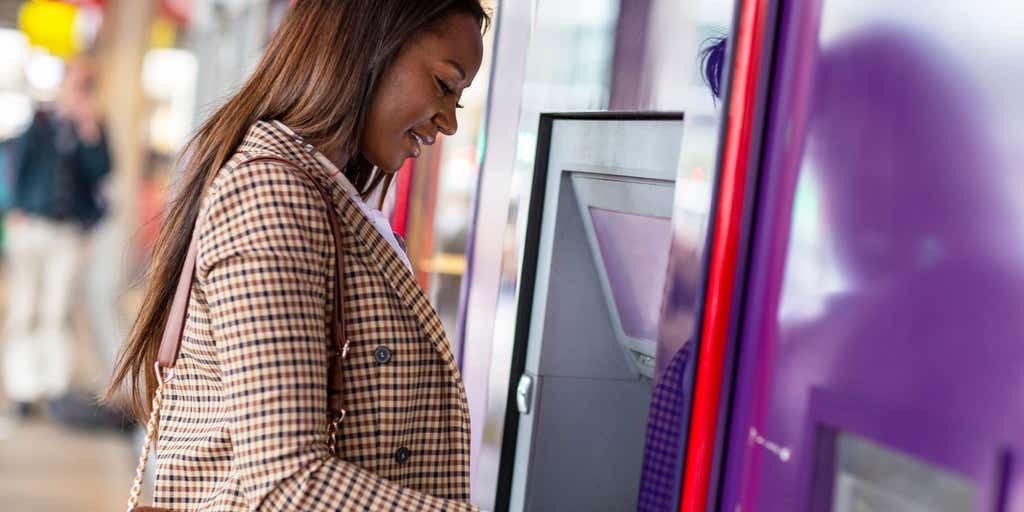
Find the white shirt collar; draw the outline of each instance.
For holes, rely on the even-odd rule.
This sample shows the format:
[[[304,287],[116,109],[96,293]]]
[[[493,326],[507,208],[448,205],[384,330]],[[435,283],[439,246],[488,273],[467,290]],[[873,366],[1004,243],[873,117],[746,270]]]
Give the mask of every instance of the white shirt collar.
[[[377,230],[392,247],[412,272],[413,268],[407,254],[399,243],[387,217],[379,210],[371,206],[364,201],[354,186],[340,169],[327,157],[310,145],[312,149],[311,154],[331,176],[349,195],[358,206],[362,212],[371,222]],[[301,142],[302,138],[282,122],[274,119],[273,124]]]

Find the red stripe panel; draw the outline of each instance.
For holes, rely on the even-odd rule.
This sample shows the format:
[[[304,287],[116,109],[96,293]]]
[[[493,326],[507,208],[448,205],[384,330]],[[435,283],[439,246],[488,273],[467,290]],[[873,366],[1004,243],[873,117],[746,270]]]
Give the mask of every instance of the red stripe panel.
[[[412,159],[407,159],[400,170],[397,178],[396,195],[394,209],[391,217],[392,229],[400,236],[405,239],[408,225],[408,210],[411,191],[412,177],[414,167]]]
[[[739,30],[735,45],[735,61],[733,69],[730,101],[717,207],[703,325],[700,341],[693,410],[687,447],[680,512],[704,512],[706,508],[717,425],[725,350],[727,338],[743,209],[743,194],[746,187],[747,170],[756,98],[759,67],[767,6],[767,0],[747,0],[742,2]]]

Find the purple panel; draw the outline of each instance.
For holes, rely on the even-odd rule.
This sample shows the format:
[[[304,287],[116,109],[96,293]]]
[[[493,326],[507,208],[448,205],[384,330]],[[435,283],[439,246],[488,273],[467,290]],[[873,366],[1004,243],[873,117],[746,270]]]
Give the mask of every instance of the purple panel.
[[[615,305],[625,334],[633,338],[655,341],[657,333],[659,308],[666,273],[656,269],[665,269],[667,265],[669,242],[671,235],[671,218],[631,214],[590,206],[589,211],[597,240],[603,265],[609,281]]]
[[[975,510],[1024,510],[1024,479],[1007,471],[1007,461],[1024,447],[1024,266],[1019,200],[1024,112],[1020,99],[1005,86],[1020,81],[1024,39],[1016,28],[1024,19],[1024,8],[1012,2],[929,2],[927,17],[900,3],[858,0],[830,0],[823,2],[785,2],[780,20],[775,76],[761,169],[761,186],[740,343],[740,353],[721,510],[793,511],[811,508],[815,485],[825,482],[815,461],[826,452],[818,436],[822,428],[847,432],[938,469],[976,489]],[[999,24],[971,22],[970,13],[982,13]]]

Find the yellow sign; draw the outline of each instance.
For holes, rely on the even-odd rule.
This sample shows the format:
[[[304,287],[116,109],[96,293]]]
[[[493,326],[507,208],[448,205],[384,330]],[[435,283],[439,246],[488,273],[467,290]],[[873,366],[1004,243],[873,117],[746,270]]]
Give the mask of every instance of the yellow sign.
[[[52,0],[31,0],[22,6],[19,15],[19,28],[28,38],[31,45],[45,48],[54,55],[61,57],[67,57],[75,54],[80,50],[81,43],[76,30],[76,20],[78,13],[78,8],[74,5]]]
[[[150,45],[154,48],[175,48],[176,29],[173,23],[167,18],[163,16],[158,16],[153,23],[150,33]]]

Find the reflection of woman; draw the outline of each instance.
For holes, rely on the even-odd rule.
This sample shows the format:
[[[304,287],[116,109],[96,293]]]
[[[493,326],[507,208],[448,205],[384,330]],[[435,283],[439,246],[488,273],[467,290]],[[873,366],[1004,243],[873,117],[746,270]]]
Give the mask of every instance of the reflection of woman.
[[[30,126],[15,145],[12,207],[6,218],[9,291],[4,366],[4,384],[8,395],[26,413],[31,403],[41,399],[53,399],[66,392],[70,381],[72,341],[68,319],[83,230],[94,225],[104,213],[97,196],[102,179],[111,171],[109,153],[94,102],[96,74],[89,60],[80,59],[69,62],[54,111],[38,111]]]
[[[850,413],[881,432],[893,427],[892,411],[904,416],[897,429],[908,432],[918,428],[941,430],[951,420],[966,446],[974,439],[973,418],[1017,417],[1000,399],[1007,389],[1019,389],[1019,315],[1012,311],[1024,291],[1000,262],[1011,232],[1003,220],[1011,218],[989,142],[991,136],[977,110],[976,97],[954,59],[911,31],[874,27],[851,34],[824,47],[816,61],[805,163],[800,172],[810,173],[820,186],[824,224],[820,237],[835,249],[834,267],[843,277],[843,291],[830,297],[822,314],[807,322],[783,324],[774,349],[775,366],[763,434],[780,445],[791,446],[798,460],[812,460],[810,412],[814,399],[850,400]],[[798,465],[765,456],[761,470],[760,503],[772,503],[771,511],[798,509]],[[935,495],[904,496],[928,510],[963,509]],[[790,258],[786,272],[802,271]],[[785,288],[784,295],[799,295],[801,290]],[[864,425],[840,425],[858,432]]]
[[[657,369],[648,419],[637,508],[638,512],[653,512],[667,510],[673,506],[679,487],[682,455],[684,449],[683,428],[691,394],[686,378],[693,348],[695,312],[700,310],[698,293],[703,267],[700,260],[702,254],[677,239],[678,234],[673,237],[658,343]],[[722,90],[722,71],[725,63],[726,37],[712,39],[701,53],[703,76],[715,98],[719,97]]]
[[[198,223],[198,256],[187,322],[173,378],[164,384],[158,443],[155,501],[158,506],[191,510],[459,510],[468,508],[469,423],[463,386],[440,322],[416,283],[403,253],[381,214],[363,201],[409,157],[415,157],[440,134],[455,133],[457,100],[474,78],[482,59],[481,28],[488,18],[476,0],[413,2],[402,0],[303,0],[292,5],[251,79],[200,130],[190,145],[186,169],[155,248],[153,273],[143,308],[123,353],[112,388],[126,381],[133,385],[135,405],[143,415],[154,392],[156,351],[194,224]],[[340,367],[346,415],[341,418],[336,457],[327,446],[328,333],[333,309],[342,306],[350,348]],[[344,254],[337,254],[328,216],[337,216],[341,225]],[[335,275],[335,256],[341,258],[344,275]],[[331,299],[336,286],[341,286],[342,304]],[[318,188],[326,190],[333,204],[326,206]],[[287,161],[252,160],[269,156]]]

